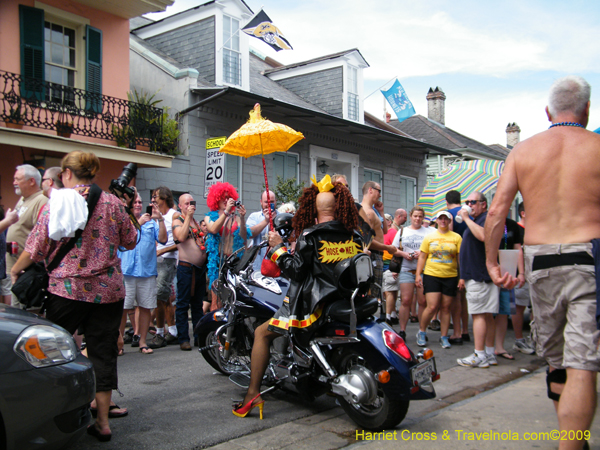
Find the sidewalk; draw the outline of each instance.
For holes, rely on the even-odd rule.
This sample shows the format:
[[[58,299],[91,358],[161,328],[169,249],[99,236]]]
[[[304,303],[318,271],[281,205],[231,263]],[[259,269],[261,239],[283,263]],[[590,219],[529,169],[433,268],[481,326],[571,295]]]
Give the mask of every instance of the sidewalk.
[[[358,449],[396,449],[400,444],[412,449],[497,449],[557,449],[559,444],[554,441],[524,441],[525,433],[550,432],[557,429],[557,421],[552,402],[546,397],[545,368],[541,367],[541,360],[537,358],[524,367],[515,362],[486,369],[476,369],[456,367],[442,373],[442,379],[435,384],[439,399],[432,401],[412,402],[406,418],[397,428],[379,440],[365,432],[362,440],[356,425],[338,408],[211,447],[216,450],[292,449],[296,450],[337,449],[341,448]],[[590,448],[600,449],[600,419],[596,417],[591,430]],[[265,406],[265,420],[269,420],[268,397]]]

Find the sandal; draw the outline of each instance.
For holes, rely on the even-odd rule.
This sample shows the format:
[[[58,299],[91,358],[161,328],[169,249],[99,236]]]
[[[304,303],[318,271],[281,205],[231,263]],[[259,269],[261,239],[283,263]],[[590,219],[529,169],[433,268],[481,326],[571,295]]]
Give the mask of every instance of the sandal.
[[[411,323],[417,323],[418,321],[418,316],[413,316],[411,315],[409,319]]]
[[[139,352],[143,354],[152,354],[154,353],[152,349],[147,346],[144,346],[139,348]]]
[[[496,356],[504,358],[508,360],[513,360],[515,359],[514,356],[509,353],[505,351],[505,352],[500,353],[496,353]]]
[[[117,418],[124,417],[128,415],[128,410],[119,406],[115,404],[109,406],[109,412],[108,417],[111,418]],[[90,407],[90,411],[93,417],[96,418],[97,416],[97,408],[94,408]],[[121,410],[120,412],[114,411],[116,410]]]
[[[124,349],[125,348],[121,348],[118,352],[118,356],[123,356],[125,354]]]
[[[95,424],[93,424],[87,428],[87,434],[88,434],[98,439],[98,441],[103,442],[107,442],[111,440],[112,434],[103,434],[96,428]]]

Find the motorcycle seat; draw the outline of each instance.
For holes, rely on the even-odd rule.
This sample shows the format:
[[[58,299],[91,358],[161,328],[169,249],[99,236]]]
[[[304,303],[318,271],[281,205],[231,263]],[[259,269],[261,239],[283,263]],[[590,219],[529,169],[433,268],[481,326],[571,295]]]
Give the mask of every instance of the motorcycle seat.
[[[325,314],[335,320],[344,323],[349,323],[352,310],[349,299],[340,299],[330,304],[326,309]],[[355,300],[355,305],[357,320],[361,320],[374,314],[378,308],[378,298],[368,297]]]

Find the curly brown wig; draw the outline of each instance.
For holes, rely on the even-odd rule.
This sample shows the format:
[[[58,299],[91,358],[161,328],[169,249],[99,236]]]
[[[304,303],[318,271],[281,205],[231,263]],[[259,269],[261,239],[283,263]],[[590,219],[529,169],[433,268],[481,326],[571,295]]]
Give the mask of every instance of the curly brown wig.
[[[316,201],[319,190],[314,184],[309,187],[305,188],[302,195],[299,199],[299,206],[297,211],[292,220],[295,236],[300,237],[304,229],[314,226],[317,215]],[[334,194],[336,206],[336,220],[340,221],[346,229],[350,231],[358,229],[358,213],[351,193],[343,184],[336,184],[331,191]]]

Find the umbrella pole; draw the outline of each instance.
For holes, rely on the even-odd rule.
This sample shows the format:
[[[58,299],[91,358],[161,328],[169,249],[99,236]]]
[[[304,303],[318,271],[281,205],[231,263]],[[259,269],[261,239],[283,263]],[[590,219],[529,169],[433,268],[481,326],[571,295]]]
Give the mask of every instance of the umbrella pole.
[[[262,146],[262,140],[260,135],[259,134],[259,139],[261,146],[261,152],[265,182],[267,197],[269,203],[270,205],[270,196],[269,192],[268,179],[267,175],[266,166],[263,149]],[[273,220],[271,208],[269,206],[268,211],[270,226],[270,231],[274,230]]]

